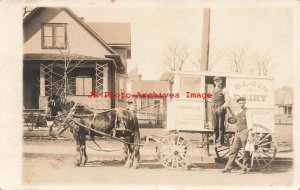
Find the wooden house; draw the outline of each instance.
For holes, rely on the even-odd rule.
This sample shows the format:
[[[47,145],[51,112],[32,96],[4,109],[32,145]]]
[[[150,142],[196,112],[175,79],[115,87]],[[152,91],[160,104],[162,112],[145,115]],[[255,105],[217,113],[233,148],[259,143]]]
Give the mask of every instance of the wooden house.
[[[129,23],[91,23],[85,22],[83,18],[78,17],[74,12],[67,8],[40,7],[30,10],[23,20],[24,43],[23,46],[23,101],[24,109],[45,109],[48,96],[54,93],[98,109],[107,109],[117,107],[126,107],[126,100],[109,98],[104,98],[102,93],[107,92],[117,93],[126,91],[127,65],[127,60],[131,55],[131,32]],[[90,92],[98,92],[99,97],[95,98],[89,98]]]

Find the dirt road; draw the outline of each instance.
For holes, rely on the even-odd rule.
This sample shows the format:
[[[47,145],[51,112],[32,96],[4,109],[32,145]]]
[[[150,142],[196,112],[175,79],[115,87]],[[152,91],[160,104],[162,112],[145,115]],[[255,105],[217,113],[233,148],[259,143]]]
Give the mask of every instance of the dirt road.
[[[284,186],[292,184],[293,171],[292,167],[293,163],[290,153],[279,153],[278,157],[272,166],[265,171],[261,172],[253,172],[247,175],[238,175],[236,170],[229,174],[223,174],[218,171],[224,167],[224,163],[199,165],[191,170],[166,170],[159,162],[155,154],[154,144],[146,145],[141,152],[142,157],[141,160],[140,169],[135,170],[131,169],[123,168],[123,158],[121,150],[114,152],[97,152],[88,148],[89,161],[85,167],[74,167],[75,153],[75,149],[74,142],[68,141],[42,141],[38,142],[34,141],[24,141],[23,152],[23,181],[24,185],[115,185],[147,185],[155,189],[167,185],[174,185],[178,187],[193,186],[203,186],[218,185],[222,186],[233,185],[239,185],[243,186],[247,185],[262,186]],[[107,142],[103,147],[107,147],[108,143],[111,149],[117,149],[122,147],[117,143]]]

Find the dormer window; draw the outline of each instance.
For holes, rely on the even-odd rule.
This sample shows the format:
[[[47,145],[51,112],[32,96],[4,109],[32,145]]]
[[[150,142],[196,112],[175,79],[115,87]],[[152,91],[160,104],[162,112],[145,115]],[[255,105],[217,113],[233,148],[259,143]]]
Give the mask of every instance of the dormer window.
[[[66,28],[66,24],[64,23],[48,23],[46,24],[42,24],[42,48],[45,49],[66,49],[67,45]]]

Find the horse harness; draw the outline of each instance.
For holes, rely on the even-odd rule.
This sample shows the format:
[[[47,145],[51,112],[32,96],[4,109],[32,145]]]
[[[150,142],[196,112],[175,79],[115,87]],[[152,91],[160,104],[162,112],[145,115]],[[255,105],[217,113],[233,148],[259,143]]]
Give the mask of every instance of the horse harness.
[[[74,105],[72,109],[74,109],[74,110],[69,113],[73,113],[69,116],[72,117],[76,117],[80,118],[85,117],[89,117],[93,116],[91,122],[86,126],[85,127],[90,129],[94,129],[93,128],[92,126],[97,115],[103,113],[113,110],[113,109],[110,109],[105,111],[99,112],[95,112],[91,114],[83,114],[81,115],[75,114],[75,108],[76,106]],[[126,131],[125,129],[125,125],[123,120],[120,121],[118,125],[118,121],[119,115],[120,114],[118,109],[115,109],[116,111],[116,115],[114,123],[114,127],[111,134],[114,138],[116,135],[117,131]],[[92,130],[89,130],[89,135],[91,138],[91,139],[93,138],[92,134]],[[80,126],[84,124],[79,125],[76,121],[75,124],[78,126]],[[120,128],[120,124],[124,125],[124,127],[122,128]],[[70,120],[74,121],[73,119]],[[76,129],[79,130],[79,129],[80,128]]]

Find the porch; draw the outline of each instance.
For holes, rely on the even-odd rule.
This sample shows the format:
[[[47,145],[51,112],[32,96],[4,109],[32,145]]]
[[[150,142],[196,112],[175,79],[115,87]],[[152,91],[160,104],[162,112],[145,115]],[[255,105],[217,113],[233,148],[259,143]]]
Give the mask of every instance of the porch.
[[[24,109],[45,109],[47,104],[47,97],[54,93],[59,95],[97,109],[109,109],[116,106],[115,99],[103,98],[103,92],[112,91],[114,94],[118,86],[116,85],[117,79],[117,73],[121,67],[118,68],[115,60],[110,58],[100,58],[78,55],[68,55],[68,56],[61,54],[24,54],[23,81],[23,101]],[[91,92],[99,92],[99,98],[88,98]]]

